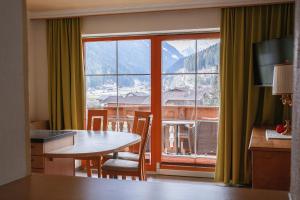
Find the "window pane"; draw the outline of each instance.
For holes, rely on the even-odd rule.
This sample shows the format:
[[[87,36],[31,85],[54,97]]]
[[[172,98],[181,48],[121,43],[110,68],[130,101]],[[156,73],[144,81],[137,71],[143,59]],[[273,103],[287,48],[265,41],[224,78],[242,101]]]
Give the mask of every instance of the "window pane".
[[[219,75],[215,74],[199,74],[201,75],[197,75],[197,106],[219,106]]]
[[[118,103],[119,123],[119,130],[123,131],[128,132],[132,131],[134,115],[134,111],[150,111],[151,98],[150,94],[151,92],[150,75],[120,75],[118,78],[118,92],[119,98],[118,96],[119,105]],[[146,162],[150,162],[150,141],[148,141],[146,148]]]
[[[104,41],[100,42],[86,42],[85,45],[85,74],[116,74],[116,41]]]
[[[220,39],[200,39],[202,40],[197,40],[197,57],[198,55],[197,62],[197,67],[198,73],[214,73],[219,71],[219,63],[220,55],[219,57],[220,51]]]
[[[118,41],[118,68],[119,66],[118,73],[121,74],[150,74],[150,65],[151,61],[149,60],[151,59],[150,52],[150,40],[125,40],[123,41]]]
[[[117,100],[117,91],[116,76],[86,76],[86,102],[87,108],[103,108],[111,106],[116,106]]]
[[[163,75],[162,84],[162,93],[163,99],[162,104],[168,106],[168,105],[185,106],[183,105],[195,106],[195,75],[187,75],[179,74],[177,75]]]
[[[195,66],[196,40],[176,40],[172,41],[166,41],[162,42],[162,73],[191,73],[195,72]]]
[[[192,153],[191,145],[187,141],[189,140],[182,140],[179,138],[184,138],[188,139],[190,137],[190,133],[195,122],[195,89],[195,75],[163,75],[162,78],[162,161],[164,162],[171,159],[166,155],[187,155]]]

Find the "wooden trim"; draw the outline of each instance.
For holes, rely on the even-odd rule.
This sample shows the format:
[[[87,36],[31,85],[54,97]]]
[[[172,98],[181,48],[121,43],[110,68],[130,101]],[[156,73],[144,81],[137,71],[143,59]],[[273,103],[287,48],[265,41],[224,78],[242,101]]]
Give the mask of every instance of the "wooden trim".
[[[119,40],[117,41],[124,40],[138,40],[149,39],[151,40],[153,36],[142,35],[140,36],[124,36],[108,37],[88,37],[82,38],[83,43],[87,42],[91,42],[108,41],[114,41]]]
[[[215,172],[215,167],[201,167],[183,166],[175,165],[161,164],[160,167],[160,169],[164,169],[177,170],[194,171],[209,172]]]

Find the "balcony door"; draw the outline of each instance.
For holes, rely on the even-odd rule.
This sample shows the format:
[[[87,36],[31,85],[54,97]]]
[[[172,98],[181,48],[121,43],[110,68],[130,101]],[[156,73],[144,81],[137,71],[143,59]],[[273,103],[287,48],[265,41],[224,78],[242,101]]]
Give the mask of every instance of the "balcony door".
[[[219,60],[220,40],[216,38],[184,39],[174,39],[170,38],[162,41],[161,46],[161,65],[162,95],[162,116],[161,165],[173,165],[197,167],[214,167],[216,158],[217,137],[217,133],[219,110]]]
[[[160,167],[169,169],[175,166],[183,166],[185,170],[200,166],[210,167],[213,172],[216,152],[216,140],[219,106],[219,48],[220,42],[218,33],[211,33],[207,34],[171,35],[117,37],[113,38],[84,38],[85,79],[86,83],[86,109],[107,109],[109,117],[108,130],[125,131],[131,131],[134,110],[151,111],[154,115],[151,131],[151,137],[147,149],[148,170],[155,171]]]

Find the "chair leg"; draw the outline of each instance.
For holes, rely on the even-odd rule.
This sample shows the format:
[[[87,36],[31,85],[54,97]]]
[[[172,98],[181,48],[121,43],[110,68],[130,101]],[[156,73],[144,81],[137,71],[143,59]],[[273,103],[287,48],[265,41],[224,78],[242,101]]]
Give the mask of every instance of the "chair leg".
[[[126,180],[126,176],[122,176],[122,180]]]
[[[90,160],[86,160],[86,166],[87,176],[90,177],[91,177],[91,167]]]
[[[189,150],[190,154],[192,154],[191,142],[189,136],[188,138],[188,142]]]
[[[101,171],[102,169],[101,170],[102,164],[101,165],[102,161],[102,157],[100,157],[97,161],[98,165],[97,163],[98,169],[97,168],[98,174],[98,178],[101,178],[101,173],[102,175]]]

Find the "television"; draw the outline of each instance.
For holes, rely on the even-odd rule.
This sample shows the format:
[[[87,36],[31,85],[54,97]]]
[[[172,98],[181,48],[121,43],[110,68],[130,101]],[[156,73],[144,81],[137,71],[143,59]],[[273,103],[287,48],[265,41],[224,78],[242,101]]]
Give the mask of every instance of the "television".
[[[273,72],[275,64],[292,64],[293,60],[294,40],[292,36],[290,37],[280,38],[276,39],[268,40],[253,44],[253,63],[254,81],[254,85],[259,86],[267,87],[272,86],[273,80]]]

